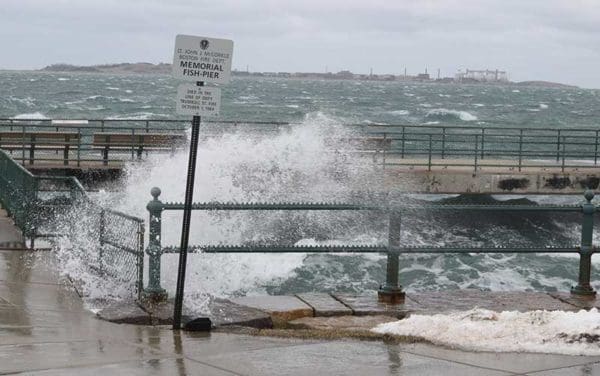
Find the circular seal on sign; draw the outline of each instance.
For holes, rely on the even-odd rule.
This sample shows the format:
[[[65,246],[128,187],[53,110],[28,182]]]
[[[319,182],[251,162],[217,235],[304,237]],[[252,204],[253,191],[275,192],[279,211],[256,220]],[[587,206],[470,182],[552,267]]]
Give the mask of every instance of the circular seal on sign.
[[[206,50],[207,49],[209,45],[209,41],[205,39],[203,39],[200,43],[200,47],[202,50]]]

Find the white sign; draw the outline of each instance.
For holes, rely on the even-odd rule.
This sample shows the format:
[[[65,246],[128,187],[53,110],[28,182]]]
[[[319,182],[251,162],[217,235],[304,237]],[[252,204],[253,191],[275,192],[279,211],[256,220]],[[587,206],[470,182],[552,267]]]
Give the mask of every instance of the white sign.
[[[233,46],[233,41],[231,40],[183,35],[177,35],[176,38],[172,72],[175,78],[191,81],[199,81],[223,84],[229,82],[230,80]]]
[[[176,99],[176,113],[182,115],[207,116],[218,116],[219,114],[221,98],[221,89],[214,87],[199,86],[192,84],[179,84]]]

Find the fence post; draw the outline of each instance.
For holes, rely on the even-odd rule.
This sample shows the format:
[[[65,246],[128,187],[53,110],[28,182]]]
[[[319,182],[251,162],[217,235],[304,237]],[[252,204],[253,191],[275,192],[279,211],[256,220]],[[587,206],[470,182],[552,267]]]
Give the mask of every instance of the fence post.
[[[138,274],[137,279],[137,293],[138,301],[141,301],[142,299],[144,288],[143,274],[144,270],[144,243],[145,227],[144,222],[140,222],[142,223],[138,223],[138,237],[137,258],[137,262],[136,260]]]
[[[599,133],[600,131],[596,130],[595,135],[595,143],[594,160],[594,165],[597,165],[598,155],[598,141]]]
[[[562,158],[561,171],[564,172],[565,170],[565,163],[566,145],[566,139],[563,135],[562,142]]]
[[[520,172],[522,169],[522,158],[523,140],[523,129],[520,130],[519,139],[519,150],[518,161],[519,159],[518,166],[518,171]]]
[[[158,198],[162,192],[159,188],[155,187],[150,190],[153,198],[147,205],[147,209],[149,212],[149,240],[146,252],[149,257],[149,279],[147,288],[143,291],[146,299],[154,301],[163,301],[167,299],[167,292],[160,286],[161,274],[161,257],[162,253],[161,238],[161,231],[163,204]]]
[[[428,159],[428,171],[431,171],[432,165],[432,136],[433,135],[429,134]]]
[[[592,243],[593,239],[593,218],[595,211],[595,206],[591,202],[594,197],[594,192],[588,189],[585,193],[586,202],[582,204],[583,218],[581,244],[579,253],[580,255],[580,260],[578,281],[578,285],[571,288],[571,294],[585,296],[595,297],[596,293],[590,284],[591,272],[591,257],[594,252]]]
[[[383,303],[392,304],[404,303],[405,295],[399,282],[399,252],[401,229],[401,213],[398,211],[391,211],[389,214],[389,236],[386,273],[386,282],[378,291],[378,301]]]
[[[101,209],[100,214],[100,221],[99,238],[99,242],[100,246],[98,254],[98,259],[99,271],[101,275],[104,275],[103,259],[104,255],[104,242],[106,226],[106,213],[104,209]]]
[[[557,130],[557,144],[556,157],[556,161],[559,162],[560,158],[561,137],[561,129]]]
[[[478,140],[479,136],[477,133],[475,136],[475,143],[474,162],[474,172],[477,172],[478,164],[478,157],[479,153],[478,149],[479,139]]]
[[[401,158],[404,158],[405,156],[405,128],[406,127],[402,126],[402,130],[401,149]]]
[[[482,128],[481,131],[481,158],[483,161],[484,157],[485,141],[485,128]]]
[[[443,127],[442,130],[442,142],[441,159],[445,159],[445,155],[446,133],[446,127]]]

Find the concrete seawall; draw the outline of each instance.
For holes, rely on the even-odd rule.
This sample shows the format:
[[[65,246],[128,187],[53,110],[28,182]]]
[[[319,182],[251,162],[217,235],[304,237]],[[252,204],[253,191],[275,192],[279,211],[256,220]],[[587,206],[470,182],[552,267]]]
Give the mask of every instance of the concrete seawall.
[[[453,167],[435,167],[430,170],[426,167],[406,166],[386,167],[384,174],[384,186],[386,190],[397,190],[406,192],[452,194],[467,193],[496,194],[580,194],[587,189],[598,189],[600,182],[600,169],[595,168],[582,170],[574,169],[548,168],[529,168],[519,171],[515,168],[481,168],[476,171],[471,167],[467,168]]]

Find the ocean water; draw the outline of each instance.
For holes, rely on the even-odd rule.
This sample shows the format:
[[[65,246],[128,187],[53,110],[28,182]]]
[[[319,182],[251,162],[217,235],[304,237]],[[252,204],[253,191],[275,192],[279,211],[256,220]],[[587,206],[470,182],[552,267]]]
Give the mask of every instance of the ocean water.
[[[223,88],[222,119],[294,122],[268,133],[229,129],[201,140],[195,191],[195,201],[317,201],[378,202],[392,199],[488,201],[514,199],[537,202],[576,203],[581,197],[565,196],[505,197],[379,196],[382,173],[367,160],[348,152],[334,140],[350,136],[354,130],[347,123],[425,124],[583,128],[597,128],[600,115],[600,91],[596,90],[379,82],[298,80],[262,78],[237,78]],[[155,119],[178,118],[173,111],[177,82],[168,76],[71,74],[20,72],[0,72],[0,118],[122,118]],[[223,296],[264,293],[276,294],[318,291],[366,292],[376,290],[385,279],[385,257],[378,255],[238,255],[197,255],[189,256],[186,303],[202,305],[208,295]],[[400,279],[407,291],[464,288],[503,290],[567,291],[576,280],[578,268],[577,255],[410,255],[402,258]],[[345,213],[275,213],[246,212],[242,213],[195,213],[192,222],[191,244],[233,244],[251,242],[297,244],[386,244],[388,219],[375,212]],[[401,242],[407,245],[574,245],[580,241],[579,216],[515,214],[490,215],[439,214],[422,212],[403,218]],[[183,201],[187,154],[186,150],[173,156],[155,155],[141,163],[128,165],[124,179],[93,195],[96,200],[128,213],[147,218],[145,207],[152,186],[161,187],[163,201]],[[164,213],[163,245],[178,245],[181,212]],[[165,255],[162,268],[164,287],[173,292],[176,278],[176,256]],[[201,131],[209,134],[216,125],[204,124]]]

